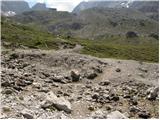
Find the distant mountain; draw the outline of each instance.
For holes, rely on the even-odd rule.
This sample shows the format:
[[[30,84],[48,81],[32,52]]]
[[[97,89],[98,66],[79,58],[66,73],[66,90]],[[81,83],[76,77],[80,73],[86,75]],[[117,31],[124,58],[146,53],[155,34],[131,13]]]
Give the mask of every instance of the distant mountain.
[[[147,16],[153,19],[158,21],[159,17],[159,1],[134,1],[130,6],[130,8],[135,9],[136,9],[142,12]]]
[[[126,0],[122,1],[96,1],[82,2],[78,5],[76,6],[72,12],[75,13],[81,13],[79,12],[90,8],[103,8],[101,7],[106,8],[130,8],[141,11],[141,12],[145,13],[145,15],[153,19],[158,21],[159,15],[158,13],[159,9],[159,1],[135,1],[129,2],[128,0],[124,1]]]
[[[78,5],[76,6],[72,12],[74,13],[78,13],[83,10],[96,7],[99,8],[103,8],[101,7],[106,8],[118,8],[127,7],[125,5],[129,2],[127,1],[123,0],[125,1],[96,1],[82,2]]]
[[[26,24],[33,24],[41,26],[46,29],[50,32],[54,34],[63,35],[70,35],[76,37],[92,39],[103,38],[113,35],[125,35],[126,32],[130,31],[134,31],[143,36],[144,35],[148,35],[152,32],[158,34],[158,22],[149,18],[143,13],[139,11],[133,9],[127,8],[91,8],[82,11],[78,14],[68,13],[69,12],[45,11],[36,11],[26,12],[20,15],[16,15],[16,16],[12,18],[16,21]]]
[[[32,8],[30,8],[27,2],[23,1],[3,1],[5,0],[1,1],[1,11],[2,15],[7,16],[14,16],[14,15],[23,13],[23,12],[39,10],[44,11],[42,10],[47,10],[50,8],[47,8],[45,3],[39,3],[35,4]],[[53,9],[54,11],[54,8]]]
[[[45,3],[39,3],[35,4],[32,8],[32,10],[48,10],[48,8],[47,8]]]
[[[11,11],[16,13],[17,14],[21,13],[25,11],[29,11],[30,9],[30,8],[27,2],[23,1],[1,1],[1,9],[4,13],[5,12]]]

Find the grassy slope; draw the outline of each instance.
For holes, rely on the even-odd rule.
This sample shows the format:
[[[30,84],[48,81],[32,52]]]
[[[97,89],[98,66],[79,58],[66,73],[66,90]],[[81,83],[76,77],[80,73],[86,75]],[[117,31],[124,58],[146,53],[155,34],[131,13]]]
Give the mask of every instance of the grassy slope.
[[[147,37],[143,37],[128,39],[123,36],[115,36],[109,37],[103,40],[87,40],[75,38],[65,39],[58,38],[49,33],[40,30],[35,27],[33,28],[34,27],[25,26],[21,24],[17,24],[10,21],[6,19],[2,18],[2,23],[1,21],[2,29],[2,43],[3,41],[10,42],[16,44],[21,44],[26,46],[39,48],[44,49],[58,49],[58,43],[63,41],[64,42],[71,44],[80,44],[84,46],[84,48],[81,52],[81,53],[86,54],[88,54],[99,57],[107,57],[125,59],[132,59],[136,60],[145,61],[158,62],[158,40],[151,38]]]
[[[145,38],[139,37],[141,38],[136,38],[140,41],[142,41],[142,43],[141,44],[137,43],[135,45],[128,43],[129,44],[124,43],[120,44],[116,44],[116,39],[115,42],[113,38],[107,38],[110,39],[110,42],[109,42],[106,40],[101,41],[101,42],[97,40],[92,41],[92,40],[72,40],[71,41],[78,43],[84,46],[84,48],[81,52],[84,54],[88,54],[99,57],[104,58],[112,58],[129,59],[143,61],[147,61],[158,62],[158,40],[157,43],[153,43],[149,42],[143,43],[143,40],[146,39],[153,39],[151,38]],[[120,37],[119,39],[121,39]]]
[[[35,48],[53,49],[58,49],[58,47],[57,43],[60,42],[56,37],[51,34],[36,28],[35,26],[33,27],[26,26],[21,24],[18,24],[13,22],[8,19],[4,18],[2,18],[1,25],[2,29],[1,30],[2,38],[2,42],[4,41],[9,42],[15,44],[22,45]]]

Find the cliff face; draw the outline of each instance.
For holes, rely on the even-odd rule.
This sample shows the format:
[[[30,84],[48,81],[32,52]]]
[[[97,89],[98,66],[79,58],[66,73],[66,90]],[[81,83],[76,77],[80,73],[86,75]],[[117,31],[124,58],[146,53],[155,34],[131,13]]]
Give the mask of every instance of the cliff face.
[[[124,7],[124,5],[128,2],[126,1],[90,1],[88,2],[82,2],[77,6],[74,8],[73,13],[78,13],[83,10],[96,7],[99,8],[103,8],[101,7],[108,8],[115,8]]]
[[[48,10],[48,7],[47,9],[46,4],[42,3],[39,3],[35,4],[32,8],[32,10]]]
[[[1,8],[3,12],[13,11],[14,12],[17,14],[19,14],[23,12],[31,10],[30,9],[28,3],[24,1],[2,1],[1,4]]]
[[[39,3],[35,4],[32,8],[30,8],[28,3],[24,1],[2,1],[1,4],[1,8],[3,15],[8,16],[10,16],[10,13],[19,14],[23,13],[24,12],[30,11],[34,10],[32,11],[39,10],[43,10],[41,11],[46,10],[50,9],[48,8],[47,8],[45,3]],[[13,17],[13,14],[12,15]]]
[[[131,2],[125,1],[93,1],[95,2],[91,1],[93,2],[89,1],[91,2],[81,2],[78,6],[77,5],[73,11],[73,13],[80,13],[78,12],[82,11],[86,9],[93,8],[97,7],[95,8],[121,8],[123,7],[130,8],[141,11],[142,12],[146,14],[147,16],[156,20],[158,20],[158,17],[159,5],[158,1],[135,1]]]

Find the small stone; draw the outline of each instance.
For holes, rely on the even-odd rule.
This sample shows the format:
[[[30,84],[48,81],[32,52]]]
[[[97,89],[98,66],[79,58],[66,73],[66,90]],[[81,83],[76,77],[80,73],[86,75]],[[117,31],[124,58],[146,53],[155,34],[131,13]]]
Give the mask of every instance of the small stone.
[[[143,78],[145,78],[144,74],[142,73],[138,73],[139,76]]]
[[[52,86],[57,87],[58,87],[60,86],[56,83],[52,83]]]
[[[34,88],[40,89],[41,88],[41,84],[39,83],[34,82],[32,85],[33,89]]]
[[[118,68],[114,71],[119,72],[121,72],[121,70],[122,69]]]
[[[104,111],[100,109],[96,111],[91,114],[91,117],[94,119],[106,119],[107,117],[107,111]]]
[[[147,73],[149,71],[145,68],[139,68],[140,71]]]
[[[20,56],[16,53],[12,53],[10,56],[10,59],[15,59],[19,57]]]
[[[111,99],[111,100],[118,101],[119,100],[119,96],[113,96]]]
[[[3,92],[6,94],[12,94],[13,90],[9,89],[7,89]]]
[[[137,105],[138,103],[137,97],[135,96],[133,96],[130,101],[132,104],[133,105]]]
[[[13,86],[14,89],[18,91],[22,91],[23,89],[19,86],[15,86],[17,85]]]
[[[92,95],[92,99],[98,99],[99,98],[99,94],[98,93],[94,93],[94,95]]]
[[[47,83],[53,83],[53,81],[54,80],[48,79],[43,80]]]
[[[150,118],[150,113],[145,111],[142,111],[138,113],[138,116],[141,118],[147,119]]]
[[[104,108],[106,108],[106,110],[111,110],[113,107],[110,105],[108,105]]]
[[[90,106],[89,105],[88,110],[93,111],[95,110],[94,106]]]
[[[7,81],[3,82],[1,84],[2,87],[9,87],[11,84]]]
[[[110,83],[110,81],[108,80],[107,80],[100,82],[99,85],[104,86],[111,84]]]
[[[11,111],[10,107],[6,106],[4,106],[3,108],[2,106],[2,111],[5,112],[10,112]]]
[[[140,111],[140,109],[139,108],[135,106],[131,106],[129,110],[131,111],[129,112],[133,112],[136,113]]]

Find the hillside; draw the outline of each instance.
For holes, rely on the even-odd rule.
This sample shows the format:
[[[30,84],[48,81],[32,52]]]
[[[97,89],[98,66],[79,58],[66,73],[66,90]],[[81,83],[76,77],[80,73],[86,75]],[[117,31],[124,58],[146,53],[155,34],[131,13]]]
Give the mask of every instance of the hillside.
[[[63,49],[76,47],[74,45],[78,44],[84,47],[80,52],[85,54],[89,54],[95,56],[104,58],[107,57],[126,59],[130,59],[146,61],[158,62],[158,40],[152,37],[144,37],[128,38],[121,36],[112,36],[108,37],[103,40],[93,40],[74,38],[70,38],[63,36],[55,36],[49,33],[44,30],[40,30],[39,27],[31,26],[33,25],[27,26],[22,24],[18,24],[7,19],[3,18],[2,21],[2,45],[10,47],[17,48],[20,46],[25,46],[31,48],[52,49],[58,49],[63,48]],[[6,44],[7,41],[7,46]]]
[[[126,7],[124,5],[128,3],[127,0],[125,1],[126,0],[122,1],[113,1],[109,0],[111,1],[92,1],[84,2],[84,1],[80,3],[74,8],[72,12],[75,13],[79,13],[84,10],[92,8],[119,8]]]
[[[100,39],[101,35],[104,38],[111,35],[120,35],[124,36],[128,31],[132,31],[137,32],[140,36],[147,35],[151,34],[152,32],[156,34],[158,33],[158,22],[149,18],[146,16],[141,12],[132,9],[124,8],[115,8],[117,9],[109,8],[90,8],[92,9],[88,9],[81,12],[77,15],[66,12],[60,12],[48,10],[49,11],[36,11],[26,12],[21,15],[17,15],[13,17],[14,20],[22,23],[27,24],[37,25],[42,27],[50,32],[54,34],[65,35],[69,35],[75,37],[93,39]]]
[[[1,3],[1,10],[4,12],[12,11],[18,14],[19,14],[25,11],[29,11],[30,8],[27,2],[23,1],[17,1],[19,0],[15,1],[8,1],[2,0]]]
[[[48,7],[47,9],[46,4],[42,3],[39,3],[35,4],[32,8],[32,10],[39,10],[43,11],[44,10],[48,10]]]
[[[79,13],[84,10],[92,8],[103,8],[101,7],[106,8],[131,8],[135,10],[141,11],[142,12],[147,16],[150,18],[158,21],[159,16],[158,13],[159,5],[158,1],[154,0],[156,1],[130,1],[125,0],[123,1],[94,1],[82,2],[78,5],[76,6],[72,12],[75,13]]]

